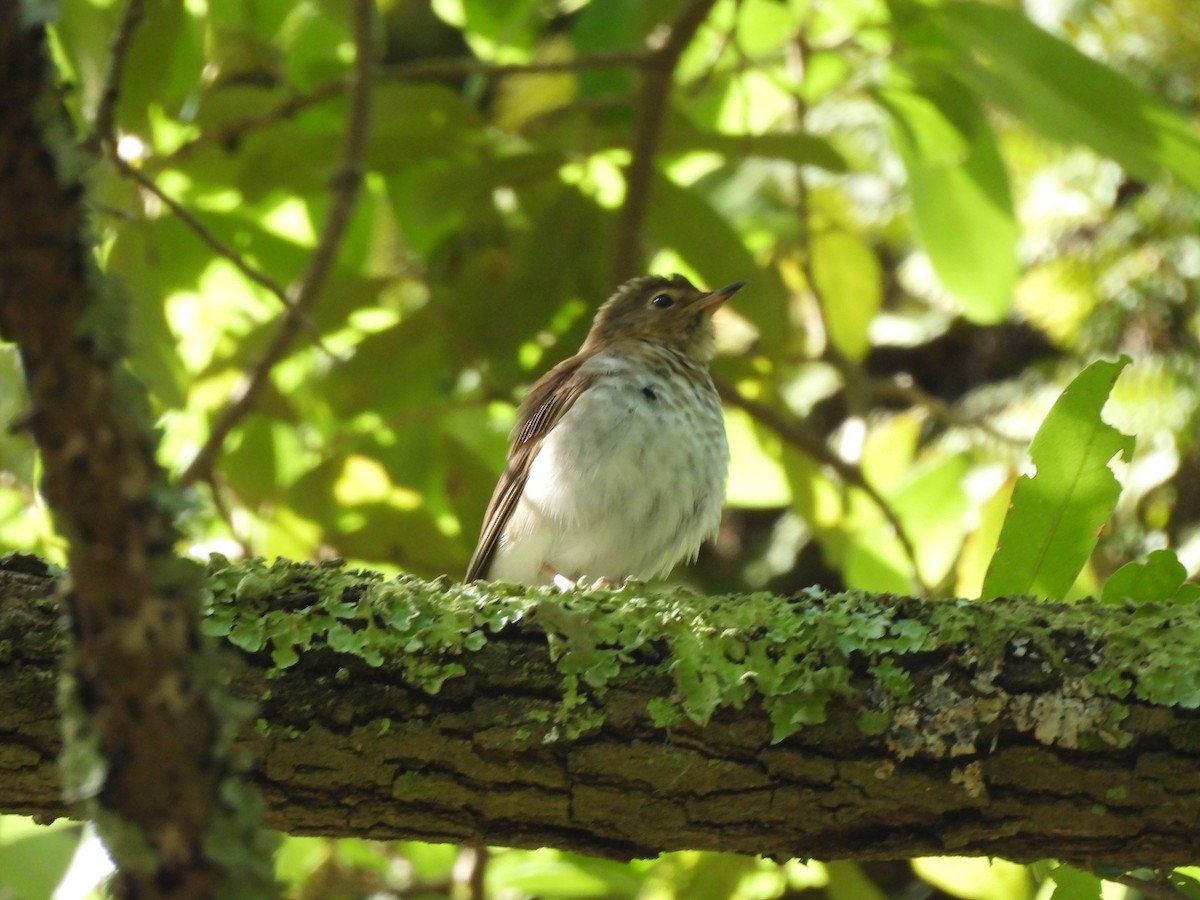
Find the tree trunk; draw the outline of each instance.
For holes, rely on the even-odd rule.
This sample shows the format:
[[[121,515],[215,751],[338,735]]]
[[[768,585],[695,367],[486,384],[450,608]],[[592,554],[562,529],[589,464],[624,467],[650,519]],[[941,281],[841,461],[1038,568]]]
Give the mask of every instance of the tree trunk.
[[[270,893],[269,854],[255,851],[257,824],[249,807],[240,803],[239,771],[229,758],[228,705],[211,645],[199,635],[200,567],[175,555],[180,499],[173,494],[158,462],[146,394],[125,369],[123,326],[128,304],[97,269],[82,200],[84,167],[96,161],[76,139],[51,64],[44,18],[55,12],[51,4],[0,2],[0,334],[18,346],[30,404],[22,422],[37,443],[42,473],[41,490],[66,545],[74,581],[63,593],[72,636],[68,679],[62,682],[65,790],[91,803],[91,812],[118,865],[117,891],[126,897],[210,897],[220,891]],[[5,758],[20,767],[31,751],[18,733]],[[20,692],[37,671],[21,667],[4,690]],[[0,729],[20,728],[23,718],[0,717]],[[141,9],[133,2],[126,7],[127,26]]]
[[[687,847],[790,857],[878,859],[944,853],[1166,866],[1195,862],[1200,850],[1200,716],[1196,713],[1200,608],[1194,604],[1051,604],[1020,597],[983,603],[846,594],[712,598],[642,592],[523,596],[511,588],[446,586],[298,564],[226,563],[210,565],[210,629],[253,651],[237,653],[235,693],[259,704],[259,722],[241,736],[268,804],[267,824],[294,833],[557,847],[620,859]],[[54,702],[60,634],[51,580],[27,557],[0,576],[0,809],[45,817],[64,814],[54,760],[58,747]]]

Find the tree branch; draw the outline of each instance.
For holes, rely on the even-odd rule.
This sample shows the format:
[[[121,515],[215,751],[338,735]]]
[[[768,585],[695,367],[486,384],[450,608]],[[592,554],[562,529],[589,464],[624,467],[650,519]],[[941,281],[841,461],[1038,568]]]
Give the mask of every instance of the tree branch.
[[[265,272],[248,262],[244,255],[240,253],[223,241],[198,219],[190,210],[161,189],[153,179],[119,156],[115,147],[110,147],[109,158],[119,172],[134,181],[151,194],[196,234],[200,240],[217,254],[231,263],[247,279],[265,289],[279,300],[281,304],[295,316],[302,327],[314,339],[314,344],[333,359],[341,359],[326,346],[319,332],[308,315],[296,305],[296,301],[291,297],[281,284]]]
[[[251,410],[273,369],[287,354],[306,316],[318,298],[332,268],[343,237],[350,220],[363,178],[370,130],[371,91],[374,75],[374,4],[369,0],[355,0],[352,4],[356,53],[351,75],[349,108],[339,166],[331,180],[330,201],[315,247],[302,278],[289,289],[290,302],[274,335],[229,402],[213,423],[206,442],[180,476],[180,483],[185,486],[207,476],[232,430]]]
[[[642,243],[644,224],[650,201],[656,159],[675,69],[682,54],[714,4],[716,0],[689,0],[669,27],[665,40],[648,58],[643,68],[641,89],[637,104],[637,115],[631,147],[631,158],[624,172],[625,196],[616,221],[611,278],[613,284],[619,284],[641,272],[644,257]]]
[[[937,602],[863,594],[706,597],[632,590],[554,595],[502,586],[454,586],[297,564],[225,563],[210,565],[208,627],[244,647],[235,682],[239,695],[259,702],[259,724],[242,735],[275,827],[296,833],[562,848],[622,858],[687,847],[790,857],[881,859],[945,853],[1162,866],[1191,863],[1200,851],[1200,712],[1186,708],[1200,679],[1200,604],[1057,604],[1027,598]],[[47,818],[62,814],[54,766],[54,662],[60,643],[49,581],[28,561],[0,577],[0,709],[0,808]]]
[[[875,397],[883,399],[897,399],[917,407],[924,407],[930,414],[950,427],[981,431],[997,441],[1010,446],[1027,447],[1028,440],[1011,436],[1002,432],[985,419],[966,416],[959,413],[953,406],[926,392],[916,385],[908,375],[902,379],[872,379],[869,384],[870,391]]]
[[[380,67],[376,74],[378,82],[417,82],[459,77],[478,76],[493,82],[516,76],[536,74],[572,73],[601,69],[644,65],[652,53],[643,49],[631,50],[598,51],[565,60],[532,61],[525,63],[498,64],[470,57],[424,59]],[[161,165],[177,163],[201,147],[209,144],[232,145],[248,132],[294,116],[306,109],[339,96],[346,90],[345,80],[338,79],[318,86],[309,91],[290,98],[265,112],[230,121],[223,126],[206,132],[180,145],[176,150],[156,161]]]
[[[114,143],[115,129],[115,115],[125,63],[134,32],[144,15],[144,0],[126,0],[124,12],[110,42],[106,71],[97,106],[93,114],[91,130],[83,143],[84,148],[94,154],[99,153],[104,143]]]

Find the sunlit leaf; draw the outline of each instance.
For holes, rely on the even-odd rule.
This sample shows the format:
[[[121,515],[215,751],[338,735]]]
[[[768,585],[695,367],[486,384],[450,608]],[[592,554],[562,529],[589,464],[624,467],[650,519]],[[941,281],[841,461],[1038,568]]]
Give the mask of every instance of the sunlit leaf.
[[[1002,529],[998,548],[983,583],[984,597],[1030,593],[1053,599],[1064,597],[1085,563],[1115,505],[1121,488],[1109,466],[1117,455],[1128,461],[1134,449],[1134,438],[1121,433],[1101,419],[1101,411],[1118,376],[1129,360],[1125,358],[1118,362],[1096,361],[1075,378],[1052,408],[1031,444],[1030,453],[1037,475],[1021,477],[1014,488],[1010,510]]]
[[[978,509],[976,514],[978,518],[974,530],[967,535],[958,563],[955,590],[957,596],[974,598],[979,596],[987,570],[995,551],[1006,515],[1015,481],[1015,477],[1002,481],[995,492]]]
[[[971,461],[966,454],[954,454],[939,458],[935,457],[912,472],[906,485],[891,497],[892,506],[910,536],[920,536],[915,545],[918,565],[926,583],[935,584],[941,582],[958,556],[962,544],[969,505],[964,489],[964,482],[970,470]]]
[[[316,871],[318,867],[327,861],[331,853],[331,842],[328,838],[288,835],[283,835],[274,858],[276,877],[288,885],[299,885]]]
[[[1168,172],[1193,189],[1200,189],[1200,134],[1195,125],[1122,75],[1081,53],[1069,44],[1045,32],[1016,10],[975,2],[939,3],[929,14],[959,50],[960,73],[978,87],[981,93],[1049,136],[1064,141],[1083,143],[1112,158],[1138,177],[1154,179]]]
[[[965,316],[986,324],[1000,320],[1008,310],[1018,271],[1016,255],[1017,229],[1006,171],[991,130],[974,97],[950,78],[925,75],[906,86],[900,78],[879,91],[878,97],[893,120],[893,140],[906,169],[916,231],[942,285],[961,302]]]
[[[726,430],[730,448],[731,461],[727,490],[727,499],[730,504],[740,507],[782,507],[790,504],[791,494],[783,468],[778,458],[778,442],[757,431],[748,414],[739,410],[727,409],[725,413]]]
[[[928,857],[913,860],[913,869],[922,879],[952,896],[969,900],[1033,900],[1033,886],[1028,870],[1023,866],[1005,860],[961,857]]]
[[[501,894],[514,891],[526,896],[551,896],[569,898],[581,898],[634,896],[641,882],[626,866],[602,860],[592,860],[555,850],[543,849],[530,852],[507,852],[499,854],[490,862],[487,872],[488,890]]]
[[[1100,900],[1103,886],[1100,879],[1092,873],[1083,871],[1073,866],[1063,864],[1055,867],[1049,874],[1056,886],[1049,900]]]
[[[822,306],[822,311],[829,338],[840,353],[849,359],[862,360],[870,346],[868,334],[871,321],[883,302],[883,281],[880,263],[872,249],[856,234],[841,230],[820,230],[813,233],[810,240],[812,274]]]
[[[683,120],[673,120],[663,132],[663,152],[708,151],[718,153],[733,161],[755,156],[789,161],[801,165],[810,165],[835,172],[845,171],[846,163],[841,154],[825,139],[814,135],[782,132],[755,134],[729,134],[715,131],[698,129]]]
[[[1130,561],[1113,573],[1105,584],[1101,598],[1105,603],[1117,603],[1127,600],[1135,602],[1170,600],[1187,579],[1187,570],[1171,550],[1156,550],[1149,554],[1145,562]]]
[[[36,826],[20,822],[20,817],[4,816],[0,818],[0,893],[17,898],[49,897],[65,872],[79,843],[81,831],[80,826],[58,827]]]

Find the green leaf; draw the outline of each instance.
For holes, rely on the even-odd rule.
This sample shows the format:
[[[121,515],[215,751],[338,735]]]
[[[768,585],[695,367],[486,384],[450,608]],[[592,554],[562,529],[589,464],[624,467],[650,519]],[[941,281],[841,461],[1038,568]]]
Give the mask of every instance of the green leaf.
[[[1050,874],[1050,878],[1055,882],[1055,887],[1050,900],[1100,900],[1102,887],[1101,880],[1094,875],[1066,864],[1057,866]]]
[[[945,577],[958,558],[970,511],[970,506],[964,486],[970,475],[971,463],[966,454],[956,454],[940,458],[935,457],[910,470],[907,483],[891,497],[893,509],[903,522],[907,535],[919,537],[916,547],[919,568],[927,583],[938,584]]]
[[[204,65],[199,20],[188,12],[184,3],[146,3],[145,17],[134,30],[125,61],[124,76],[119,88],[117,110],[118,125],[125,131],[136,131],[148,136],[151,132],[149,117],[155,108],[161,107],[170,113],[175,113],[188,95],[197,90]]]
[[[958,2],[941,5],[929,13],[958,51],[962,74],[985,96],[1008,109],[1035,128],[1054,139],[1087,144],[1141,178],[1155,179],[1168,172],[1193,189],[1200,189],[1200,134],[1191,122],[1117,72],[1080,53],[1070,45],[1035,26],[1018,11],[976,2]]]
[[[531,46],[536,36],[534,25],[536,18],[533,0],[473,0],[462,5],[465,18],[466,31],[509,46]]]
[[[712,284],[724,284],[737,278],[744,278],[757,269],[752,255],[733,228],[699,192],[682,187],[669,178],[660,176],[654,180],[652,202],[647,219],[647,231],[659,244],[672,248]]]
[[[1187,603],[1200,602],[1200,585],[1193,582],[1185,582],[1177,591],[1174,599],[1179,603]]]
[[[632,897],[638,895],[641,883],[628,866],[608,860],[591,859],[548,848],[532,851],[500,851],[488,864],[488,888],[500,895],[547,896],[566,898],[605,897]]]
[[[882,304],[883,294],[882,270],[877,256],[859,235],[843,230],[820,230],[813,232],[810,243],[812,255],[812,271],[830,340],[840,353],[852,360],[863,360],[870,346],[868,334],[870,323]]]
[[[443,325],[433,310],[427,308],[411,315],[395,327],[366,337],[354,349],[353,356],[346,362],[331,370],[319,384],[326,398],[345,416],[366,410],[391,415],[434,402],[445,395],[450,380],[449,351]]]
[[[20,898],[50,897],[66,870],[79,842],[81,830],[79,826],[58,827],[36,826],[18,816],[2,816],[0,820],[0,896]]]
[[[1172,886],[1184,896],[1192,900],[1200,900],[1200,881],[1179,870],[1175,870],[1167,875],[1167,879]]]
[[[1030,452],[1037,475],[1020,477],[1014,489],[1010,509],[1001,531],[999,545],[984,580],[983,597],[1030,593],[1050,598],[1062,598],[1083,567],[1120,494],[1120,486],[1108,465],[1117,454],[1130,459],[1136,441],[1101,420],[1101,411],[1121,370],[1129,363],[1128,356],[1117,362],[1096,361],[1076,377],[1056,402],[1032,441]]]
[[[877,91],[877,98],[893,119],[892,139],[906,169],[916,234],[943,286],[961,302],[964,314],[975,322],[995,323],[1007,314],[1019,270],[1016,254],[1017,229],[1007,175],[992,132],[974,96],[954,80],[926,73],[921,79],[910,79],[897,70],[894,83]]]
[[[786,160],[801,165],[811,165],[833,172],[844,172],[848,168],[844,157],[824,138],[808,134],[780,132],[757,134],[730,134],[698,128],[684,120],[674,118],[664,131],[661,150],[665,153],[678,153],[694,151],[715,152],[735,162],[750,157]]]
[[[1104,603],[1118,603],[1128,600],[1136,602],[1169,600],[1174,597],[1187,578],[1187,570],[1171,550],[1156,550],[1150,554],[1145,562],[1130,562],[1120,567],[1105,584],[1101,598]]]

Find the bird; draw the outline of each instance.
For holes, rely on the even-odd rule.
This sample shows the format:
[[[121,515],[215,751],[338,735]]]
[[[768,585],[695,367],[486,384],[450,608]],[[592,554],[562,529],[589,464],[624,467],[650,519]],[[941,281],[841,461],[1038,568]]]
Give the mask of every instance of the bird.
[[[718,531],[724,497],[729,455],[720,400],[708,370],[715,347],[714,312],[746,284],[742,280],[713,291],[702,291],[681,275],[645,275],[624,282],[598,310],[580,351],[552,368],[532,386],[518,408],[505,468],[490,499],[465,581],[485,580],[569,588],[585,577],[593,587],[664,577],[683,559],[694,561],[703,542]]]

